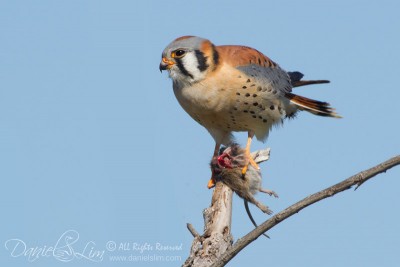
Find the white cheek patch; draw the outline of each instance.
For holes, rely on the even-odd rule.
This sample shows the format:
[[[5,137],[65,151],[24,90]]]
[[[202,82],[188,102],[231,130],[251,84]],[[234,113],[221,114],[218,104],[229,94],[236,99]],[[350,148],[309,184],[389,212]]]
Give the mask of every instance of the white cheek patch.
[[[205,73],[200,71],[198,67],[199,64],[197,59],[194,53],[192,52],[190,53],[188,53],[181,59],[184,67],[193,77],[193,80],[197,81],[205,77]]]

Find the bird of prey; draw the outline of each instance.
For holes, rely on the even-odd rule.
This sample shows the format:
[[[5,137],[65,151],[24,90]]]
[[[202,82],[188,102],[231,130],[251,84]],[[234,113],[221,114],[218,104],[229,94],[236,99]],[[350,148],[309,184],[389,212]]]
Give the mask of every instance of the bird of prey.
[[[159,67],[160,71],[167,70],[173,82],[173,91],[182,108],[196,121],[207,129],[216,142],[213,157],[217,157],[221,145],[229,145],[232,141],[232,132],[239,132],[244,131],[248,133],[246,148],[247,162],[246,166],[242,169],[242,173],[246,174],[248,163],[257,168],[257,164],[250,158],[250,147],[254,135],[258,140],[265,141],[271,128],[277,124],[281,124],[284,118],[291,118],[300,110],[304,110],[320,116],[335,117],[340,117],[328,103],[311,99],[292,93],[292,88],[309,84],[328,83],[326,80],[308,81],[301,80],[303,76],[300,72],[287,72],[271,59],[255,49],[249,47],[236,45],[228,45],[216,46],[207,39],[194,36],[184,36],[176,39],[164,49]],[[209,189],[216,184],[213,176],[208,183]]]

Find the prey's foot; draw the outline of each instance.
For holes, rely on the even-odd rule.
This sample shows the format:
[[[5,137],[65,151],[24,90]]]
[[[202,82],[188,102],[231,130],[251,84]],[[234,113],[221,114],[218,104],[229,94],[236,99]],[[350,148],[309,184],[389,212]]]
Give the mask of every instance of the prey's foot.
[[[257,207],[265,213],[269,215],[273,214],[273,211],[269,209],[269,207],[264,205],[257,201],[255,204]]]
[[[259,191],[267,194],[276,198],[279,198],[278,194],[271,190],[261,188],[260,190],[259,188]]]

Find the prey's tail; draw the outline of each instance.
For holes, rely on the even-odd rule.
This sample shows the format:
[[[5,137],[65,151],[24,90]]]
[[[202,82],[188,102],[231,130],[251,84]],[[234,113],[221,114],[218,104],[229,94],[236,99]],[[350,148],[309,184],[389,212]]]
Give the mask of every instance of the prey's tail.
[[[248,202],[245,198],[244,200],[244,205],[249,218],[255,227],[257,228],[258,226],[253,217],[252,216],[251,212],[249,208]],[[264,236],[268,238],[270,238],[267,234],[263,233]]]
[[[336,113],[334,108],[331,107],[328,102],[323,102],[311,99],[291,93],[287,93],[286,92],[285,97],[289,99],[291,103],[295,105],[298,109],[307,111],[316,115],[329,117],[340,118],[342,117]]]

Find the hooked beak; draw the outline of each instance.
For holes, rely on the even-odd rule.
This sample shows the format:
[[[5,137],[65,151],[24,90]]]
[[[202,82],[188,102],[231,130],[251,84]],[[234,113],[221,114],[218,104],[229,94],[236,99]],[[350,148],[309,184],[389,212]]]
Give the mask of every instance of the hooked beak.
[[[160,72],[164,71],[162,70],[167,70],[171,68],[171,67],[176,63],[172,61],[167,59],[168,58],[163,57],[161,62],[159,66]]]

